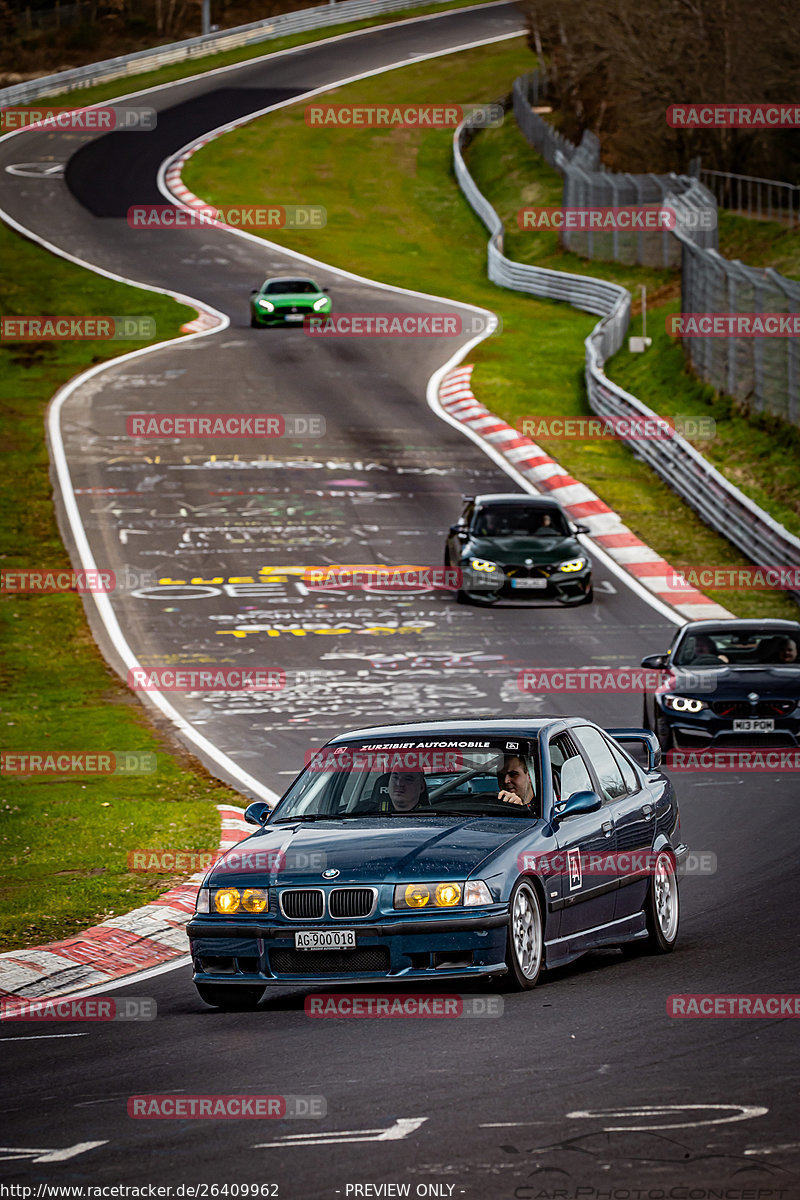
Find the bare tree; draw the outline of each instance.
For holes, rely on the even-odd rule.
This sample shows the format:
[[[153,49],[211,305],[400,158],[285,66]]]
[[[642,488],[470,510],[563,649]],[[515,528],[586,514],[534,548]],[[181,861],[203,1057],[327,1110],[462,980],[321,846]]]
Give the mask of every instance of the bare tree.
[[[537,55],[547,57],[565,133],[576,141],[584,128],[592,128],[601,138],[605,161],[618,169],[635,171],[685,169],[691,157],[700,154],[707,165],[723,169],[796,177],[800,174],[800,134],[717,129],[692,131],[669,129],[665,110],[674,103],[745,102],[792,102],[800,75],[800,44],[796,36],[794,0],[770,0],[769,6],[754,5],[751,0],[572,0],[520,0],[528,21],[530,46]]]

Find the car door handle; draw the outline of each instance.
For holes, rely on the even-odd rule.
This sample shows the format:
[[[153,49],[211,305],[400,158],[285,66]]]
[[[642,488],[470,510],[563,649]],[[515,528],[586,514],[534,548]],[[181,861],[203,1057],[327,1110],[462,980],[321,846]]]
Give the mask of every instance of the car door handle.
[[[649,818],[653,813],[653,809],[652,805],[645,803],[642,807],[642,813],[645,818]]]
[[[601,827],[603,832],[606,837],[611,837],[613,830],[613,822],[609,820],[603,822]]]

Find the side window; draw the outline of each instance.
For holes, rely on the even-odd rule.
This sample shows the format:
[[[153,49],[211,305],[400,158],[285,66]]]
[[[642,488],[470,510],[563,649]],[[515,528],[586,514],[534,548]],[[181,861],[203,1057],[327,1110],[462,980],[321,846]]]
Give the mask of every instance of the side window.
[[[588,726],[580,726],[574,731],[587,754],[597,775],[602,792],[607,799],[614,799],[627,794],[629,790],[623,778],[621,769],[612,753],[609,745],[600,731]]]
[[[549,743],[553,787],[556,803],[559,807],[575,792],[585,790],[595,790],[585,764],[568,737],[563,734],[552,739]]]
[[[632,765],[625,756],[618,746],[610,738],[605,740],[607,740],[614,758],[618,765],[622,774],[626,787],[627,792],[633,794],[641,790],[641,784]]]
[[[467,529],[469,528],[475,511],[475,507],[474,502],[468,502],[465,506],[460,519]]]

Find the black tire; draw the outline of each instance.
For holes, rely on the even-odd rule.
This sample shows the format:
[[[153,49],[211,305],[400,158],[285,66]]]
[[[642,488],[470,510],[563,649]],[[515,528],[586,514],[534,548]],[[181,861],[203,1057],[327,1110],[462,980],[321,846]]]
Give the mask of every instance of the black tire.
[[[642,727],[650,731],[650,726],[649,717],[646,698],[643,700],[642,723]]]
[[[544,956],[544,925],[541,902],[536,888],[530,880],[524,877],[519,879],[515,885],[510,898],[506,954],[507,973],[502,982],[505,990],[514,991],[529,990],[536,986],[541,973]]]
[[[209,1005],[227,1011],[251,1011],[257,1007],[264,993],[264,987],[258,986],[215,984],[204,984],[196,983],[197,992],[202,1000]]]
[[[672,749],[674,741],[672,731],[670,726],[666,720],[656,712],[655,717],[655,732],[658,738],[663,754]]]
[[[647,937],[625,944],[622,948],[629,954],[665,954],[673,951],[678,938],[680,915],[679,892],[674,860],[668,850],[661,850],[656,856],[653,866],[643,910],[646,922]]]
[[[251,328],[261,328],[261,326],[254,316],[251,315],[250,324]]]
[[[582,600],[580,602],[581,605],[588,605],[593,603],[594,599],[594,593],[593,586],[590,585],[589,589]]]
[[[473,602],[467,593],[460,589],[456,592],[456,602],[463,605],[472,605]]]

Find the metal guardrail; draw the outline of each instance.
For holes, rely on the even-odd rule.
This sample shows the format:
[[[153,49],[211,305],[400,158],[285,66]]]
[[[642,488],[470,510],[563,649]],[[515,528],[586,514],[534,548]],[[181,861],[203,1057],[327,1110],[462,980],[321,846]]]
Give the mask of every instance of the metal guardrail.
[[[623,344],[630,318],[631,296],[625,288],[608,281],[517,263],[504,256],[504,227],[499,216],[475,184],[464,161],[463,150],[476,131],[466,121],[455,130],[453,144],[454,171],[463,195],[490,232],[488,248],[488,276],[494,283],[513,290],[562,301],[602,317],[585,342],[585,380],[590,407],[596,414],[655,419],[656,413],[605,376],[604,364]],[[648,463],[665,482],[713,528],[759,565],[800,567],[800,541],[726,479],[686,439],[674,433],[669,439],[625,440],[636,456]],[[703,253],[686,236],[683,240],[699,253]]]
[[[227,30],[184,40],[90,64],[0,89],[0,105],[22,104],[42,98],[85,88],[96,84],[139,74],[170,64],[251,45],[296,33],[341,24],[398,10],[437,2],[437,0],[340,0],[340,2],[281,14]]]
[[[702,182],[713,192],[720,207],[754,218],[788,222],[791,226],[800,225],[800,186],[781,181],[702,168],[698,164],[697,173]]]

